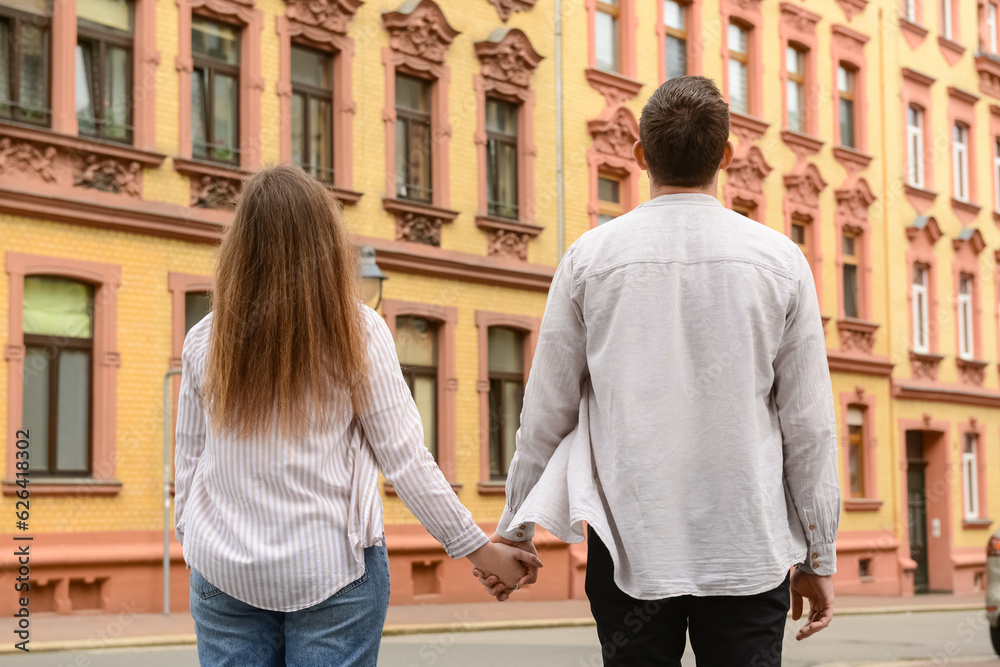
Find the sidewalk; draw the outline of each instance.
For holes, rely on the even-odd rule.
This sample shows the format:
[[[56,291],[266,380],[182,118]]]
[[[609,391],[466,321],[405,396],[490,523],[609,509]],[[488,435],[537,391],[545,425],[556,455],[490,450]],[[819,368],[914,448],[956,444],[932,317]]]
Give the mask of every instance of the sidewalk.
[[[34,652],[92,648],[191,644],[195,643],[194,624],[188,612],[174,612],[168,616],[137,609],[128,609],[119,614],[80,614],[62,616],[51,613],[40,613],[32,616],[30,648]],[[571,600],[551,602],[523,602],[390,606],[383,635],[460,632],[593,625],[588,602]],[[984,610],[984,596],[956,596],[945,594],[932,594],[911,598],[842,596],[837,599],[837,615],[847,615],[943,611]],[[0,653],[15,653],[11,643],[0,646]]]

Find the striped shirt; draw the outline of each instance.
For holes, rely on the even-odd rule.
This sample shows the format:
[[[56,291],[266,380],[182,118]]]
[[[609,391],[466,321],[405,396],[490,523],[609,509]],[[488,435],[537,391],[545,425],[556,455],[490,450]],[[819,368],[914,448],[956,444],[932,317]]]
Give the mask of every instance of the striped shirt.
[[[367,335],[372,400],[364,413],[354,420],[346,391],[330,409],[334,417],[297,440],[277,434],[241,439],[215,431],[203,408],[202,398],[212,319],[211,313],[190,331],[184,343],[175,450],[175,528],[187,564],[224,592],[255,607],[278,611],[296,611],[319,603],[364,574],[364,548],[383,541],[382,505],[378,489],[379,469],[393,483],[400,498],[453,559],[465,556],[485,544],[488,539],[459,500],[423,443],[421,420],[402,375],[392,336],[381,316],[365,305],[363,319]]]

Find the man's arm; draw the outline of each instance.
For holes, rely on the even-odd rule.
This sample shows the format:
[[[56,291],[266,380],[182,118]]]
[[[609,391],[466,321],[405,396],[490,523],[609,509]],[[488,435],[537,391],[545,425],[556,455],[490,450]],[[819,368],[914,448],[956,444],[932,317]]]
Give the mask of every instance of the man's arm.
[[[804,572],[822,576],[831,575],[836,571],[836,539],[839,520],[840,490],[838,476],[836,419],[823,328],[811,271],[804,257],[796,251],[797,284],[786,315],[785,329],[774,364],[774,396],[783,439],[784,479],[809,548],[798,568]]]
[[[552,282],[525,393],[520,425],[516,441],[516,451],[509,469],[506,486],[507,504],[497,530],[499,536],[516,543],[533,539],[534,524],[511,525],[512,517],[538,481],[557,446],[577,425],[582,382],[587,375],[586,348],[586,333],[581,311],[573,299],[574,267],[573,263],[574,251],[572,246],[561,261]]]

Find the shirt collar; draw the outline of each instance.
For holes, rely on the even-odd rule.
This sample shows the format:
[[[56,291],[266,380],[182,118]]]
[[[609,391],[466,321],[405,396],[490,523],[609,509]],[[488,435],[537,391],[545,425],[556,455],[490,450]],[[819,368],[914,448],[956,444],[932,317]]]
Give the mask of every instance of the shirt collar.
[[[716,197],[701,193],[677,193],[662,195],[646,202],[642,205],[679,205],[692,204],[722,207],[722,205]]]

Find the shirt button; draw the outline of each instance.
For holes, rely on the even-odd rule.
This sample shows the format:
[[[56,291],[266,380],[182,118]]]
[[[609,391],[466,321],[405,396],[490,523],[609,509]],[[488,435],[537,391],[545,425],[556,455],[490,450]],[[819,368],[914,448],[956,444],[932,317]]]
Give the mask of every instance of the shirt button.
[[[524,530],[526,529],[526,525],[524,524],[522,524],[518,527],[522,530]]]
[[[809,530],[811,531],[815,530],[815,525],[811,524],[809,526]]]
[[[522,532],[518,532],[517,535],[519,537],[523,537],[523,533]]]
[[[820,564],[817,562],[813,562],[812,564],[812,568],[814,569],[818,569]]]
[[[812,556],[813,559],[817,559],[818,557],[818,553],[813,553]]]

